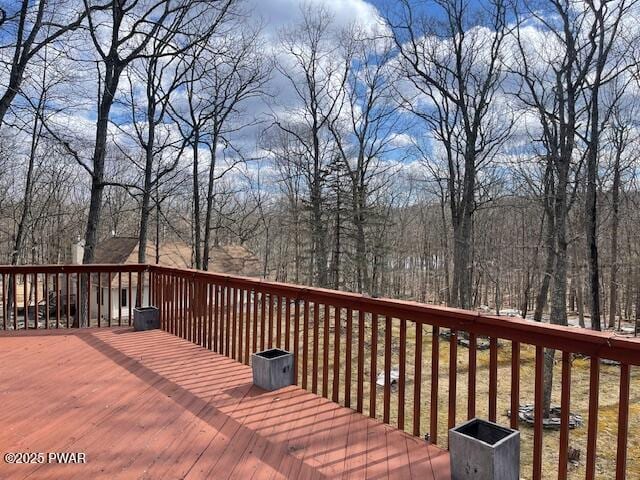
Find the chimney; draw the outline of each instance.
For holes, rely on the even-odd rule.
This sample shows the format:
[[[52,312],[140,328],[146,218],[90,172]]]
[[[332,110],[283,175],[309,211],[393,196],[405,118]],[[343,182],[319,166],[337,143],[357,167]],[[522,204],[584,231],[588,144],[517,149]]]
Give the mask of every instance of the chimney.
[[[71,264],[82,264],[84,252],[84,241],[79,238],[71,244]]]

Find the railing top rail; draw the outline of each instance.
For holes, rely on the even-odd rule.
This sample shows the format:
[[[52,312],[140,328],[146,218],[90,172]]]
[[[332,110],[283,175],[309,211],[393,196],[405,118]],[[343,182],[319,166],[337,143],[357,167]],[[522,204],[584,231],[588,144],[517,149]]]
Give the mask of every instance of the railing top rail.
[[[196,270],[150,265],[150,271],[201,278],[234,287],[247,288],[285,296],[293,300],[300,299],[342,307],[348,307],[382,315],[387,315],[416,322],[464,331],[481,335],[500,338],[538,346],[599,357],[640,366],[640,339],[625,337],[613,332],[600,332],[586,329],[535,322],[516,318],[487,315],[478,312],[432,305],[411,301],[372,297],[360,294],[313,287],[309,287],[265,280]]]
[[[0,274],[12,274],[55,273],[80,273],[121,272],[143,272],[149,270],[149,265],[145,264],[58,264],[56,265],[0,265]]]

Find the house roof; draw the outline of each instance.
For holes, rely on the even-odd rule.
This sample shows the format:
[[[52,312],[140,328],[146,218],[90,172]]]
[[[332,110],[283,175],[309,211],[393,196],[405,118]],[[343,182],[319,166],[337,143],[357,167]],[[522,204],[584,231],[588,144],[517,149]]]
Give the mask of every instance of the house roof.
[[[96,246],[93,263],[96,264],[125,264],[138,263],[138,239],[134,237],[111,237],[101,242]],[[192,264],[191,259],[191,247],[182,242],[165,242],[160,245],[159,260],[158,264],[169,267],[184,268],[191,268]],[[156,255],[156,245],[149,241],[146,246],[146,254],[147,262],[151,263],[155,263]]]
[[[226,246],[212,247],[210,251],[209,271],[244,276],[260,276],[260,261],[252,252],[242,245],[224,245]]]
[[[99,264],[118,264],[131,263],[129,260],[134,249],[137,257],[137,251],[138,239],[133,237],[111,237],[98,243],[95,248],[93,261],[90,263]]]
[[[209,271],[219,273],[246,276],[260,276],[260,261],[250,250],[243,246],[235,244],[222,246],[212,247],[210,251]],[[111,237],[101,242],[96,246],[93,263],[98,264],[125,264],[138,263],[138,239],[134,237]],[[160,244],[159,259],[158,265],[177,268],[192,268],[192,248],[184,242],[176,241],[168,241]],[[156,247],[152,242],[148,242],[146,248],[146,257],[148,263],[155,263],[156,257]],[[115,277],[112,284],[118,283]]]

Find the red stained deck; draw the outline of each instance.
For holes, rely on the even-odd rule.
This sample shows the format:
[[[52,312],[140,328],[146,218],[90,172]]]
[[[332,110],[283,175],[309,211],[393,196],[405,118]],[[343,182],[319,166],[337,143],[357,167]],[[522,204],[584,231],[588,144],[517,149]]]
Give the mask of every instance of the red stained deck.
[[[391,478],[450,479],[449,454],[416,438],[293,386],[276,392],[265,392],[252,386],[250,368],[162,331],[133,332],[126,328],[77,331],[28,332],[0,335],[0,452],[86,452],[87,463],[83,465],[9,465],[0,460],[0,479],[175,478],[235,478],[239,479],[276,478]]]

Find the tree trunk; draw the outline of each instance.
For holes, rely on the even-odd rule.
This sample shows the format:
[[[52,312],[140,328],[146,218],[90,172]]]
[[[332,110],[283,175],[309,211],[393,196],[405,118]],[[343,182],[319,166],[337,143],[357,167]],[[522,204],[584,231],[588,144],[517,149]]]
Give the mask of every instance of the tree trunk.
[[[576,309],[578,313],[579,322],[580,328],[585,328],[584,313],[584,306],[583,285],[581,268],[578,259],[577,253],[575,247],[573,250],[573,278],[572,282],[575,288],[576,302]]]
[[[201,221],[200,219],[201,213],[199,185],[198,174],[199,176],[198,150],[200,139],[199,131],[196,129],[194,132],[194,137],[192,145],[193,157],[193,211],[194,245],[195,266],[197,270],[202,268],[201,235]]]
[[[554,198],[554,209],[556,240],[556,256],[551,300],[550,323],[558,325],[567,325],[566,299],[567,283],[567,250],[568,242],[566,237],[567,233],[568,205],[567,201],[568,173],[570,162],[570,158],[560,158],[557,167],[558,180]],[[545,419],[549,417],[551,402],[551,395],[553,379],[553,373],[555,350],[545,349],[544,375],[543,410]]]
[[[98,118],[96,124],[96,137],[93,155],[93,166],[90,198],[88,216],[85,230],[83,264],[88,264],[93,262],[101,217],[103,192],[104,192],[104,178],[107,135],[110,111],[119,82],[122,67],[107,63],[104,86],[101,95],[101,100],[98,111]],[[82,279],[80,291],[80,299],[77,299],[76,312],[76,317],[73,327],[83,327],[89,324],[84,305],[88,305],[89,295],[86,275],[81,275]]]
[[[534,312],[534,321],[541,322],[544,310],[547,304],[549,293],[550,284],[553,277],[556,258],[555,240],[555,215],[552,196],[555,192],[555,185],[552,160],[547,159],[548,162],[545,173],[543,197],[544,213],[543,222],[546,217],[546,230],[544,245],[545,245],[546,257],[541,287],[536,297]]]
[[[546,251],[546,259],[541,286],[536,297],[534,313],[534,321],[540,322],[542,321],[543,313],[547,303],[551,281],[554,274],[555,258],[556,255],[554,243],[554,236],[555,236],[553,224],[549,218],[549,223],[547,227],[547,233],[545,241]]]
[[[155,247],[155,264],[160,264],[160,254],[161,232],[161,227],[160,229],[161,221],[161,209],[159,193],[159,186],[157,181],[155,185],[156,193],[156,201],[155,205],[156,211],[156,224]]]
[[[211,223],[213,215],[214,186],[215,178],[215,171],[217,159],[216,153],[216,149],[218,142],[218,134],[214,132],[210,149],[210,154],[211,158],[210,162],[208,175],[207,196],[204,231],[204,239],[202,263],[202,269],[206,271],[209,265],[211,229]]]
[[[33,189],[33,174],[37,147],[41,130],[39,127],[39,116],[43,98],[41,96],[37,111],[34,117],[29,156],[25,181],[25,186],[23,200],[23,204],[11,254],[11,265],[17,265],[24,243],[27,220],[31,210]],[[12,312],[13,306],[14,276],[10,275],[8,280],[7,295],[7,312]]]
[[[334,245],[331,266],[332,280],[331,278],[332,288],[336,289],[340,289],[341,249],[341,231],[342,227],[341,222],[341,198],[339,180],[337,180],[336,191],[336,203],[334,239]]]
[[[367,249],[365,232],[364,227],[364,195],[363,191],[364,187],[358,181],[353,190],[353,196],[354,210],[353,221],[355,229],[355,250],[356,272],[356,283],[358,293],[370,293],[369,278],[367,260]]]
[[[146,248],[148,241],[148,225],[151,214],[151,197],[153,166],[153,153],[155,146],[155,109],[152,98],[148,98],[148,102],[149,106],[147,114],[148,132],[145,148],[145,163],[143,193],[139,229],[138,262],[142,264],[146,262]]]
[[[465,309],[471,308],[472,287],[471,268],[470,262],[471,256],[471,217],[470,212],[465,212],[459,225],[454,225],[454,234],[453,281],[452,304],[457,307]]]
[[[445,301],[447,306],[451,305],[450,261],[449,242],[448,243],[449,233],[447,226],[445,211],[445,203],[444,194],[440,198],[440,214],[442,225],[442,231],[441,236],[442,246],[444,253],[444,260],[443,260],[445,279]]]
[[[326,239],[324,220],[322,212],[322,204],[320,187],[316,181],[312,188],[311,202],[312,206],[312,234],[314,250],[313,253],[314,257],[315,285],[322,287],[327,287],[327,262]]]
[[[610,299],[609,308],[609,328],[614,328],[617,308],[617,284],[618,262],[618,238],[619,216],[620,171],[620,157],[621,151],[619,150],[615,154],[614,169],[614,175],[612,189],[612,210],[610,246],[611,253],[611,265],[610,288],[609,295]]]

